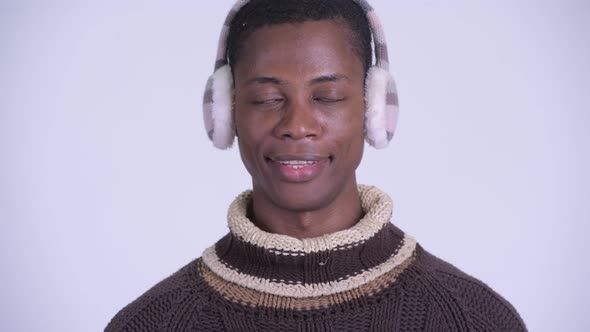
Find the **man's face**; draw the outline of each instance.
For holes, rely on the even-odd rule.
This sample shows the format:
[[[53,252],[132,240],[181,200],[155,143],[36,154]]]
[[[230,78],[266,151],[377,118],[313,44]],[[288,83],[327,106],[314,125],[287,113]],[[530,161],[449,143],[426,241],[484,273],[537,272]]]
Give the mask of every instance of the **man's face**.
[[[340,21],[323,20],[300,23],[272,25],[256,30],[245,40],[239,57],[234,66],[235,92],[235,120],[241,157],[253,180],[253,191],[264,196],[279,207],[294,211],[312,211],[326,206],[336,198],[346,186],[356,185],[355,172],[363,154],[364,88],[364,69],[361,61],[352,48],[349,31]]]

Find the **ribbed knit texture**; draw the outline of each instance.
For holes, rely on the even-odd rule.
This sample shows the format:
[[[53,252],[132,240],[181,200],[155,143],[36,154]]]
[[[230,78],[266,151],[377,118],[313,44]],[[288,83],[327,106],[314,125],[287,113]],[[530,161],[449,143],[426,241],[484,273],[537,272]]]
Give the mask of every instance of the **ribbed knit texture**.
[[[291,237],[264,232],[246,218],[246,210],[251,198],[251,192],[242,193],[231,205],[228,213],[229,233],[208,249],[198,258],[158,284],[120,311],[107,326],[106,332],[134,331],[314,331],[526,331],[526,327],[515,309],[499,295],[483,283],[428,253],[412,238],[391,223],[392,205],[390,198],[376,188],[360,185],[359,190],[364,216],[353,228],[316,238],[300,240]]]

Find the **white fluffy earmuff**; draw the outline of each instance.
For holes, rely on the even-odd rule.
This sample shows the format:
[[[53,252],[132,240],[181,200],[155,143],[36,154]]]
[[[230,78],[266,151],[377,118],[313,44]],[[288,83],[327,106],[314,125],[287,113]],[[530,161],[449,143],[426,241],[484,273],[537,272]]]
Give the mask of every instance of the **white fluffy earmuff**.
[[[386,147],[391,139],[387,124],[388,124],[387,104],[388,86],[393,80],[391,75],[387,70],[373,65],[368,71],[365,81],[365,100],[366,104],[365,117],[365,139],[368,144],[378,149]]]
[[[233,80],[230,66],[226,64],[215,71],[210,77],[207,83],[207,87],[204,100],[204,117],[205,125],[208,135],[215,147],[222,149],[226,149],[232,146],[235,136],[235,131],[233,123],[233,100]]]

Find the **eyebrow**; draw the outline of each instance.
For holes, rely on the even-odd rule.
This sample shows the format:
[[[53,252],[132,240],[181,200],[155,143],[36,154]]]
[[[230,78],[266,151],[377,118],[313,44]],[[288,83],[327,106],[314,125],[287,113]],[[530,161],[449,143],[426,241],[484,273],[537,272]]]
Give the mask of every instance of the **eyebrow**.
[[[334,74],[330,74],[322,75],[311,80],[310,85],[328,82],[336,82],[344,80],[349,80],[349,78],[345,75],[333,73]],[[259,84],[270,84],[279,85],[287,83],[287,82],[278,78],[270,76],[258,76],[260,77],[255,77],[247,81],[244,85],[249,85],[254,83]]]
[[[323,75],[318,77],[311,80],[311,84],[317,84],[327,82],[335,82],[343,80],[350,80],[347,76],[339,74],[326,74],[328,75]]]
[[[253,83],[262,84],[272,84],[279,85],[285,82],[275,77],[267,76],[261,76],[259,77],[255,77],[249,80],[245,83],[245,85],[249,85]]]

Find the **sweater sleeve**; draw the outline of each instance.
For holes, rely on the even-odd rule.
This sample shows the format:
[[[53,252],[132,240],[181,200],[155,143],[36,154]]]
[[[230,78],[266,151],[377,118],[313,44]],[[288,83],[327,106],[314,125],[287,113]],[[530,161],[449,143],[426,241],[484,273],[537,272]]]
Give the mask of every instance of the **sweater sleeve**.
[[[482,282],[467,275],[450,274],[445,272],[441,272],[441,278],[448,289],[451,290],[463,305],[466,313],[470,319],[474,330],[479,331],[496,331],[527,332],[526,327],[522,319],[514,307],[498,293]]]
[[[522,319],[516,310],[509,302],[483,282],[461,271],[452,265],[441,260],[433,256],[429,256],[436,261],[434,271],[442,287],[446,288],[461,305],[471,324],[473,331],[494,331],[527,332],[526,327]]]
[[[154,286],[142,295],[119,311],[111,320],[105,329],[105,332],[153,332],[161,330],[165,325],[170,314],[174,312],[175,305],[180,302],[186,288],[187,270],[191,264],[183,268]]]

